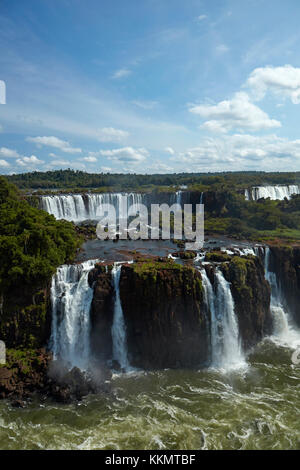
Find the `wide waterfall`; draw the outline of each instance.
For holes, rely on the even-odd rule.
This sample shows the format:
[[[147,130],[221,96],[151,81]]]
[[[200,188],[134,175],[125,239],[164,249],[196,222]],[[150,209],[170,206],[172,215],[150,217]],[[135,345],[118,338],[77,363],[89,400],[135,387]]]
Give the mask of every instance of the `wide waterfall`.
[[[112,333],[113,351],[113,359],[118,362],[122,370],[129,370],[129,365],[127,349],[126,332],[126,327],[121,303],[120,294],[120,279],[122,264],[117,262],[115,262],[112,271],[112,277],[115,293],[114,315],[111,333]]]
[[[265,276],[269,283],[271,288],[271,312],[273,317],[274,327],[274,334],[279,340],[293,348],[298,346],[300,343],[300,333],[293,323],[289,314],[284,307],[284,298],[278,282],[276,273],[270,270],[270,250],[267,245],[264,250],[264,258]]]
[[[214,367],[228,370],[245,366],[245,359],[243,354],[239,337],[239,329],[234,307],[234,303],[230,288],[230,283],[226,281],[221,271],[217,269],[214,275],[214,288],[212,285],[206,273],[205,269],[201,269],[201,272],[207,308],[210,313],[211,323],[211,366]]]
[[[96,220],[100,218],[99,208],[104,204],[110,204],[114,206],[117,216],[121,218],[125,217],[126,206],[124,210],[125,195],[127,198],[127,209],[131,206],[137,207],[137,205],[143,203],[145,195],[134,193],[114,193],[92,194],[87,193],[85,194],[64,194],[44,196],[41,197],[41,208],[50,214],[54,215],[56,219],[64,219],[70,221],[78,222],[90,219],[91,220]]]
[[[259,186],[251,188],[251,190],[247,189],[245,191],[245,196],[246,200],[251,200],[256,201],[261,198],[269,198],[272,200],[284,200],[285,198],[289,199],[294,194],[300,194],[300,185],[275,185],[273,186]]]
[[[95,265],[98,260],[91,260],[77,265],[64,265],[59,267],[52,279],[51,293],[52,315],[52,328],[50,342],[50,346],[55,358],[68,362],[72,366],[76,366],[82,369],[87,369],[89,365],[90,353],[90,309],[93,296],[93,289],[89,286],[88,279],[88,274]]]

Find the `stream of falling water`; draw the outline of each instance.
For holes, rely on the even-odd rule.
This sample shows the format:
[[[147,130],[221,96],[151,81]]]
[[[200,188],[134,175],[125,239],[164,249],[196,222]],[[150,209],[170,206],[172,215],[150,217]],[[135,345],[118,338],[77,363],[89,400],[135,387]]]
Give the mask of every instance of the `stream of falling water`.
[[[93,296],[93,289],[89,286],[88,279],[89,272],[94,268],[95,264],[98,260],[90,260],[83,263],[75,265],[63,265],[58,268],[56,274],[52,277],[51,293],[52,315],[52,329],[50,341],[50,345],[55,358],[58,358],[69,363],[71,367],[76,366],[82,369],[87,369],[89,365],[90,353],[90,309]]]
[[[112,327],[111,332],[112,332],[113,350],[113,359],[118,362],[122,370],[127,371],[130,367],[128,356],[126,334],[126,327],[123,312],[120,296],[120,277],[121,273],[122,263],[115,262],[112,271],[112,277],[115,293],[114,314]]]
[[[239,329],[234,307],[234,303],[230,288],[230,283],[228,283],[219,269],[216,269],[214,276],[214,289],[209,279],[204,268],[200,270],[202,277],[205,296],[205,300],[207,308],[210,313],[211,323],[210,336],[211,334],[211,366],[215,368],[227,370],[245,367],[246,363],[244,355],[242,351],[239,335]]]

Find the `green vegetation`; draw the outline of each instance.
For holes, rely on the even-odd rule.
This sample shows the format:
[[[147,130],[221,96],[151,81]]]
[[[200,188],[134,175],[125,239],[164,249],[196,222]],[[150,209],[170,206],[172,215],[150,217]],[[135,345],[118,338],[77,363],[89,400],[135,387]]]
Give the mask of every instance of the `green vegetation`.
[[[231,256],[226,253],[219,251],[213,251],[206,253],[205,260],[205,261],[218,262],[223,262],[230,261],[232,258],[232,256]]]
[[[276,238],[285,239],[292,241],[300,240],[300,195],[293,195],[290,200],[278,201],[273,201],[269,199],[262,199],[258,201],[246,201],[243,195],[233,191],[224,191],[218,190],[213,193],[213,197],[205,204],[205,229],[206,233],[216,233],[239,239],[259,240],[260,241],[275,240]]]
[[[245,201],[244,190],[253,186],[272,184],[300,184],[300,172],[273,173],[255,172],[195,173],[141,175],[135,174],[92,174],[68,169],[64,170],[44,172],[36,172],[7,176],[8,180],[15,183],[24,191],[35,190],[35,195],[30,197],[30,203],[37,208],[37,199],[36,194],[43,194],[55,189],[61,192],[81,192],[88,189],[93,192],[126,191],[151,192],[158,195],[162,192],[173,192],[182,187],[191,191],[192,199],[197,203],[200,199],[200,193],[204,191],[205,215],[205,233],[225,235],[233,238],[266,241],[284,240],[288,243],[300,240],[300,196],[295,196],[289,201],[273,201],[269,200]],[[87,238],[92,238],[96,235],[91,232],[83,234]],[[171,227],[174,225],[171,219]]]
[[[266,184],[295,184],[300,181],[300,173],[291,172],[287,173],[243,172],[201,173],[159,174],[148,175],[134,174],[94,174],[66,169],[68,170],[62,170],[42,172],[34,172],[7,176],[8,180],[23,189],[52,189],[82,191],[83,188],[97,189],[100,191],[125,191],[129,189],[149,192],[154,190],[158,191],[171,191],[172,186],[187,185],[189,190],[203,191],[221,189],[243,189],[250,186]]]
[[[146,261],[141,260],[133,265],[134,272],[143,278],[150,276],[156,280],[158,272],[165,270],[173,270],[182,271],[186,268],[176,263],[171,259],[164,259],[163,261],[145,260]]]
[[[4,178],[0,176],[0,338],[5,341],[8,347],[15,348],[33,349],[42,346],[47,341],[49,333],[49,322],[47,318],[48,301],[49,297],[47,293],[52,275],[54,274],[58,265],[72,260],[81,241],[81,237],[76,233],[74,225],[65,221],[58,221],[52,216],[43,211],[29,205],[27,201],[21,198],[17,189]]]
[[[0,176],[0,292],[5,295],[8,290],[20,285],[34,286],[38,289],[44,287],[55,271],[57,266],[73,258],[80,239],[76,233],[73,224],[65,221],[58,221],[52,216],[29,205],[26,201],[21,199],[15,187],[7,182],[4,178]]]
[[[40,366],[40,355],[39,351],[31,349],[21,350],[11,349],[6,350],[6,361],[5,368],[12,370],[20,369],[24,375],[28,375],[31,370],[33,366]]]

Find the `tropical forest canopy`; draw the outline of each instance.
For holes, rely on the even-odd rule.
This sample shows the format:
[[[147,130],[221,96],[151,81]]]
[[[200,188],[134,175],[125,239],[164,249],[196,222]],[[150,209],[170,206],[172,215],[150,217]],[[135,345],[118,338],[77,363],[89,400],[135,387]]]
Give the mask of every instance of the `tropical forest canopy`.
[[[133,174],[105,174],[101,173],[97,174],[89,173],[69,169],[43,172],[32,172],[7,176],[8,181],[12,182],[20,188],[25,190],[50,189],[70,190],[81,189],[97,189],[101,191],[110,190],[118,191],[152,189],[156,187],[174,187],[182,185],[188,185],[190,189],[195,189],[204,190],[213,187],[234,187],[240,189],[257,185],[278,184],[300,184],[300,172],[273,173],[257,172],[235,172],[213,173],[205,173],[155,174],[151,175]]]
[[[20,195],[16,187],[7,181],[4,177],[0,177],[0,293],[2,294],[8,289],[16,285],[26,284],[31,286],[42,287],[47,283],[58,266],[73,257],[79,242],[73,224],[65,221],[58,221],[52,216],[43,211],[33,207],[24,199]]]

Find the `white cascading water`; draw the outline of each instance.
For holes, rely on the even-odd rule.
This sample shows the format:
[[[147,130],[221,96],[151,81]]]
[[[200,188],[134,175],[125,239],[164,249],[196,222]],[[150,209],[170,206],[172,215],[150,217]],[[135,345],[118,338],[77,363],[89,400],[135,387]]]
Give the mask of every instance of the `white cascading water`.
[[[176,204],[180,204],[181,206],[182,200],[182,193],[184,193],[180,190],[178,191],[176,191],[175,196],[175,202]],[[171,202],[173,202],[172,199]]]
[[[121,369],[128,370],[130,366],[128,358],[127,348],[126,331],[126,327],[121,303],[120,294],[120,277],[121,273],[122,263],[115,262],[112,271],[112,277],[115,294],[114,314],[112,327],[111,331],[112,335],[113,349],[113,359],[117,361],[120,365]]]
[[[93,289],[89,286],[88,279],[88,274],[95,265],[98,260],[90,260],[83,263],[75,265],[63,265],[58,268],[56,274],[52,277],[51,293],[52,315],[52,328],[50,342],[50,346],[55,359],[59,359],[68,362],[72,368],[75,366],[85,371],[89,367],[90,353],[90,309],[93,296]]]
[[[245,200],[252,200],[256,201],[261,198],[269,198],[272,200],[282,200],[286,198],[289,199],[294,194],[300,194],[300,185],[276,185],[272,186],[261,186],[253,187],[250,192],[247,188],[245,191]]]
[[[113,205],[117,214],[121,219],[124,215],[122,213],[122,198],[127,195],[127,210],[130,206],[137,207],[137,205],[142,203],[145,195],[134,193],[114,193],[92,194],[86,193],[88,194],[50,195],[41,197],[41,208],[50,214],[54,215],[56,219],[64,219],[70,221],[78,222],[90,219],[91,220],[95,220],[99,219],[99,207],[104,204],[109,204]]]
[[[205,269],[200,269],[202,277],[206,305],[211,317],[211,366],[215,368],[228,370],[243,367],[246,365],[239,338],[239,330],[234,308],[234,303],[230,288],[230,283],[226,281],[221,271],[218,268],[215,273],[215,282],[214,289],[206,273]]]
[[[277,277],[275,272],[270,271],[270,250],[267,245],[264,250],[264,256],[265,278],[269,282],[271,289],[271,304],[270,306],[274,324],[274,336],[283,343],[288,345],[293,348],[296,348],[300,343],[300,331],[294,326],[289,314],[284,308],[283,304],[284,304],[281,291],[278,284]]]

